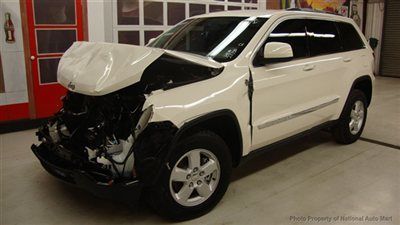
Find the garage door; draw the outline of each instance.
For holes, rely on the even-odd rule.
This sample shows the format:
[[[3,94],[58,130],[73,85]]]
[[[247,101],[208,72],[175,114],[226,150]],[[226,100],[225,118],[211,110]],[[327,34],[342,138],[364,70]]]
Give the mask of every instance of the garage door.
[[[400,77],[400,37],[400,0],[386,0],[386,5],[384,29],[383,34],[382,51],[381,62],[380,75],[385,76],[396,77]]]
[[[156,37],[164,31],[169,29],[179,22],[189,17],[201,14],[212,12],[232,10],[257,10],[262,0],[150,0],[112,0],[113,7],[113,41],[119,43],[139,45],[146,45],[150,39]]]

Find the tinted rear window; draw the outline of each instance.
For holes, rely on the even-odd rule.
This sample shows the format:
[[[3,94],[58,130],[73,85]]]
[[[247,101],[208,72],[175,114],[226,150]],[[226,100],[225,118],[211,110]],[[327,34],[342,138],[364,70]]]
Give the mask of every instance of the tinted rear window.
[[[314,56],[328,54],[336,53],[342,51],[342,49],[340,37],[334,22],[329,21],[317,20],[307,20],[307,34],[309,38],[310,56]]]
[[[342,40],[344,51],[350,51],[365,48],[365,46],[361,38],[356,30],[353,26],[353,25],[346,23],[337,23],[340,33]]]

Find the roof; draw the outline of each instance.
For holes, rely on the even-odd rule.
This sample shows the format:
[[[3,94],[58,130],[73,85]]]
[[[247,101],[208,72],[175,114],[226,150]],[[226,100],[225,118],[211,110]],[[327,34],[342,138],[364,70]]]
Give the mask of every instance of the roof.
[[[273,15],[274,14],[285,12],[285,10],[235,10],[231,11],[226,11],[214,12],[206,14],[199,15],[193,17],[217,17],[230,16],[239,17],[244,16],[249,17],[253,16],[260,17],[269,17]]]
[[[229,16],[238,17],[253,17],[251,16],[260,17],[264,17],[269,18],[274,15],[282,15],[280,16],[289,15],[305,15],[322,17],[336,19],[344,21],[349,21],[350,19],[342,16],[329,13],[325,13],[317,11],[299,10],[238,10],[236,11],[226,11],[216,12],[195,16],[192,18],[211,17],[225,17]]]

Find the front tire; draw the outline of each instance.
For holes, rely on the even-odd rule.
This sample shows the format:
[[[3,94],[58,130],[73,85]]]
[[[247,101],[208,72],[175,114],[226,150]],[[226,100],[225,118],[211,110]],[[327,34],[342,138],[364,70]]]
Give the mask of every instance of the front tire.
[[[230,152],[226,144],[219,136],[212,132],[208,131],[201,131],[183,139],[173,150],[172,155],[168,161],[168,165],[163,170],[159,182],[154,186],[149,194],[150,205],[161,215],[175,220],[185,220],[198,217],[210,211],[222,198],[229,184],[232,167],[232,162]]]
[[[338,123],[333,127],[333,134],[334,138],[338,143],[343,144],[349,144],[353,143],[358,140],[361,135],[365,125],[367,116],[367,101],[365,95],[362,91],[356,89],[351,91]]]

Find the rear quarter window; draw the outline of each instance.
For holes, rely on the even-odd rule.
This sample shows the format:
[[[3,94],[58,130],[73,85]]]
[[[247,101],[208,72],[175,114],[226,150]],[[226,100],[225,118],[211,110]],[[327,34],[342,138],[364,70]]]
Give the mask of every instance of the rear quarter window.
[[[342,22],[338,23],[337,22],[338,29],[339,29],[342,41],[343,49],[345,51],[351,51],[365,48],[364,42],[362,40],[359,34],[352,24]]]

